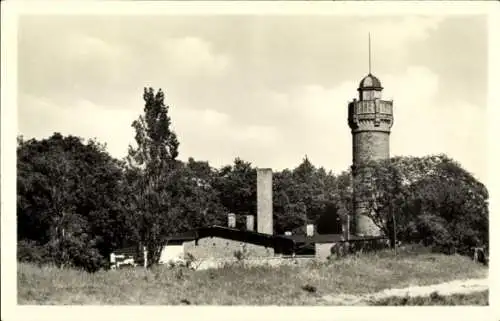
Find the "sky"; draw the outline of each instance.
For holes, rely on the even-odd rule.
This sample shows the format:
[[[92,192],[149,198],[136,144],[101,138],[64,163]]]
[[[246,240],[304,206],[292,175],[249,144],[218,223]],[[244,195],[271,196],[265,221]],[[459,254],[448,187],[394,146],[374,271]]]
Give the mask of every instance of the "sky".
[[[18,133],[27,138],[47,138],[54,132],[95,139],[106,144],[111,155],[120,159],[126,155],[128,146],[134,143],[134,132],[131,124],[143,111],[143,87],[163,88],[174,128],[180,142],[180,159],[192,158],[209,161],[214,168],[230,164],[237,156],[259,167],[270,167],[276,170],[296,167],[306,155],[312,163],[337,173],[348,169],[352,160],[352,139],[347,120],[347,103],[357,97],[358,82],[368,73],[368,31],[372,40],[372,73],[383,82],[383,99],[394,99],[394,121],[390,141],[390,155],[419,156],[444,153],[456,160],[483,182],[487,177],[488,144],[487,139],[487,20],[481,16],[299,16],[242,15],[232,16],[193,15],[189,16],[95,16],[35,16],[19,17],[18,42]]]

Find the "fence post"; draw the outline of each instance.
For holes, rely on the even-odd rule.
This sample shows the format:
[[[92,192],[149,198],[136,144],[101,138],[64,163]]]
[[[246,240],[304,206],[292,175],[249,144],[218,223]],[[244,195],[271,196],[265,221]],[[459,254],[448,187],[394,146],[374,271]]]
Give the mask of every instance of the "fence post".
[[[114,252],[113,251],[110,255],[110,268],[114,269],[112,268],[116,267],[116,257]]]
[[[396,224],[396,220],[394,212],[392,205],[392,199],[390,205],[391,216],[392,214],[393,226],[393,230],[394,248],[394,254],[397,255],[397,239]]]

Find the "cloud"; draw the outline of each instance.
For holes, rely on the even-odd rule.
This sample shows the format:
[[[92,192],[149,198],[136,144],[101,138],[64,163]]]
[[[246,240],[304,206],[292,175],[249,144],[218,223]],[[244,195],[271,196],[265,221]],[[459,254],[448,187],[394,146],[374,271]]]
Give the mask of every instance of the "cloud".
[[[157,35],[149,35],[138,38],[137,33],[118,32],[112,25],[103,25],[99,33],[93,25],[86,29],[80,27],[86,23],[77,19],[74,23],[65,19],[48,22],[46,27],[40,28],[42,18],[32,20],[24,20],[19,36],[19,85],[20,92],[34,96],[46,96],[59,105],[65,104],[73,106],[76,99],[84,98],[104,106],[119,106],[124,97],[131,92],[141,92],[143,86],[167,86],[178,91],[195,91],[189,88],[222,76],[231,68],[231,60],[229,55],[217,51],[210,41],[197,37],[163,37],[159,41]],[[57,37],[46,37],[47,33],[57,34]]]
[[[117,157],[125,156],[127,145],[133,141],[131,122],[143,111],[142,88],[148,86],[165,89],[174,128],[179,137],[181,158],[193,157],[208,160],[215,166],[229,164],[237,155],[257,165],[279,169],[296,166],[306,153],[313,163],[339,172],[348,168],[352,159],[351,134],[347,122],[347,103],[357,96],[358,83],[367,71],[367,33],[372,32],[373,72],[383,82],[385,99],[394,99],[395,121],[391,136],[391,155],[420,155],[444,152],[462,163],[469,170],[484,178],[486,153],[484,143],[484,110],[475,99],[468,99],[471,91],[484,94],[484,86],[474,81],[485,75],[476,71],[476,61],[481,60],[482,50],[470,51],[468,47],[481,48],[474,40],[484,29],[481,24],[468,25],[463,18],[454,18],[453,28],[438,17],[411,16],[373,17],[286,16],[204,17],[187,17],[89,17],[54,19],[24,19],[20,29],[19,46],[20,132],[28,136],[44,137],[56,130],[86,137],[97,137],[108,144],[110,152]],[[460,52],[460,59],[451,64],[447,41],[461,32],[461,27],[473,34],[466,43],[455,41],[452,52]],[[52,33],[58,37],[44,37]],[[450,78],[456,84],[450,87]],[[456,77],[465,73],[468,77]]]
[[[278,137],[278,132],[277,128],[271,126],[261,125],[251,125],[246,127],[240,128],[233,128],[232,132],[227,133],[230,134],[229,138],[241,143],[244,143],[248,141],[259,144],[262,148],[262,145],[272,146],[276,141]]]
[[[373,57],[379,61],[381,56],[386,61],[390,61],[394,64],[394,59],[400,59],[408,55],[408,46],[416,42],[423,42],[436,30],[444,19],[437,16],[412,16],[408,17],[395,17],[391,19],[383,18],[375,19],[371,19],[367,21],[362,21],[356,29],[365,33],[367,37],[371,32],[372,42]]]
[[[50,97],[51,101],[59,105],[66,105],[71,109],[74,105],[76,100],[83,99],[98,101],[104,105],[113,105],[116,101],[117,91],[121,83],[129,78],[127,71],[133,60],[127,47],[122,44],[92,36],[79,32],[72,33],[63,29],[54,36],[47,36],[33,26],[20,31],[19,56],[19,89],[21,93],[37,97]]]
[[[21,95],[19,99],[19,131],[28,138],[35,137],[42,139],[50,136],[55,132],[59,132],[65,135],[73,135],[81,137],[85,139],[95,138],[102,143],[106,143],[108,152],[115,157],[121,158],[126,155],[128,143],[133,140],[133,130],[131,126],[132,122],[137,118],[137,114],[128,110],[109,106],[100,106],[89,101],[85,100],[79,100],[74,104],[73,108],[68,108],[58,105],[46,98]]]
[[[347,81],[331,87],[315,84],[309,84],[293,87],[286,91],[276,91],[265,89],[253,93],[251,105],[255,106],[254,119],[237,117],[235,113],[219,110],[213,107],[200,108],[204,103],[195,100],[191,104],[176,98],[170,110],[174,129],[179,137],[181,158],[192,157],[209,160],[215,167],[230,163],[236,157],[241,157],[259,166],[268,166],[278,169],[295,167],[306,153],[313,163],[339,172],[347,169],[351,163],[352,151],[351,133],[347,123],[347,103],[357,96],[357,81]],[[465,168],[484,180],[486,176],[485,110],[465,102],[458,102],[445,104],[437,102],[440,82],[438,75],[428,68],[421,66],[410,66],[401,74],[378,75],[385,89],[383,93],[384,99],[394,99],[395,122],[391,135],[391,154],[421,156],[436,153],[445,153],[462,163]],[[130,125],[141,110],[126,104],[118,106],[103,105],[83,99],[77,100],[71,109],[44,98],[20,95],[20,131],[27,136],[46,137],[56,131],[88,138],[93,137],[108,144],[108,149],[116,158],[125,156],[128,144],[133,142],[133,130]],[[38,121],[44,119],[43,124]]]
[[[352,83],[345,82],[335,87],[327,88],[317,84],[309,84],[292,88],[287,92],[267,92],[268,99],[263,101],[263,105],[271,105],[275,113],[273,117],[277,122],[280,135],[274,147],[274,152],[272,156],[261,154],[254,156],[257,162],[269,162],[275,168],[296,167],[306,154],[313,163],[339,172],[346,169],[351,158],[350,131],[347,125],[347,104],[350,98],[355,92]]]
[[[241,157],[249,159],[254,155],[264,148],[270,148],[274,147],[279,135],[277,127],[258,124],[242,124],[235,122],[231,116],[222,112],[216,110],[206,109],[201,110],[189,108],[172,108],[170,112],[174,130],[177,134],[181,143],[180,148],[180,154],[181,158],[194,157],[198,159],[209,159],[213,166],[221,166],[232,162],[234,158]]]
[[[422,66],[410,66],[403,73],[380,76],[382,83],[386,88],[383,93],[383,99],[394,99],[394,115],[395,121],[391,135],[391,155],[406,155],[421,156],[438,153],[445,153],[461,163],[465,168],[484,180],[487,174],[485,168],[486,154],[485,109],[463,102],[455,102],[449,101],[447,105],[437,101],[439,90],[439,76],[431,70]],[[306,153],[313,163],[324,166],[337,172],[347,169],[351,162],[352,145],[350,129],[347,124],[347,103],[357,96],[357,82],[344,82],[334,87],[327,87],[316,84],[305,85],[286,92],[266,92],[268,99],[262,104],[272,106],[274,112],[279,114],[275,118],[290,116],[290,121],[279,124],[278,128],[280,135],[275,147],[279,148],[271,163],[277,168],[294,167]],[[257,155],[252,158],[263,162],[267,155]]]
[[[362,29],[370,31],[375,35],[379,35],[388,41],[382,43],[386,45],[392,44],[398,44],[398,46],[415,41],[421,41],[429,37],[430,33],[437,29],[444,18],[439,16],[408,16],[404,17],[393,17],[393,19],[381,18],[371,19],[368,21],[362,21],[360,27]]]
[[[183,38],[171,38],[164,41],[163,48],[164,58],[167,62],[169,68],[169,72],[173,72],[177,76],[194,77],[198,77],[202,75],[216,76],[220,76],[226,71],[230,64],[230,60],[227,55],[215,53],[212,46],[208,41],[195,37],[185,37]]]
[[[73,36],[67,39],[67,51],[64,56],[68,55],[73,59],[95,57],[106,60],[111,59],[115,59],[121,56],[123,53],[118,46],[113,45],[99,38],[86,35],[82,35],[78,37]]]
[[[391,135],[391,150],[393,155],[405,155],[422,156],[432,154],[444,153],[461,163],[468,170],[484,181],[487,177],[486,160],[487,152],[486,113],[485,109],[453,97],[444,101],[439,99],[439,90],[441,86],[441,79],[436,73],[427,68],[420,66],[410,66],[403,75],[390,75],[383,80],[387,93],[386,97],[394,98],[394,117],[395,121]]]

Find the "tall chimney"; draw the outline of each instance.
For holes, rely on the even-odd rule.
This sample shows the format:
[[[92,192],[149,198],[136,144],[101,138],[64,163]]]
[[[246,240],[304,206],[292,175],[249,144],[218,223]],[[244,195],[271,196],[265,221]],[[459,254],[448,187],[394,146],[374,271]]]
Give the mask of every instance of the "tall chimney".
[[[254,219],[254,215],[247,215],[246,218],[246,227],[248,231],[254,231],[255,227]]]
[[[229,213],[228,216],[228,227],[231,228],[235,228],[236,226],[236,215],[233,213]]]
[[[272,171],[269,167],[264,169],[257,169],[257,232],[267,234],[273,235],[273,212],[272,189]]]

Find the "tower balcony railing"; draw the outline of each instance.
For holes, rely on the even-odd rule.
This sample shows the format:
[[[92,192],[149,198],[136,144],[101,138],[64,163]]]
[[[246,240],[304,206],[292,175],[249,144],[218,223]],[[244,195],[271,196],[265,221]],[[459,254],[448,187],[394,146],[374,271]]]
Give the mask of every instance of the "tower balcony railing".
[[[367,114],[380,114],[393,115],[393,102],[384,100],[376,99],[378,100],[362,101],[353,101],[353,113],[358,115]]]
[[[363,113],[361,114],[357,114],[356,116],[358,120],[370,120],[376,118],[383,120],[390,120],[392,119],[392,115],[388,114],[384,114],[368,113]]]

